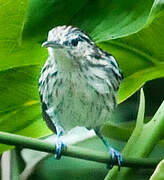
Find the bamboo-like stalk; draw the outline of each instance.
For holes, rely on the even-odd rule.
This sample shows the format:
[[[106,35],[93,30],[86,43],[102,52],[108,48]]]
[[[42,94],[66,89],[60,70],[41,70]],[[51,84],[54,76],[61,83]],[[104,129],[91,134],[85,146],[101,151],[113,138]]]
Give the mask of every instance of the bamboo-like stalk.
[[[5,132],[0,132],[0,143],[4,144],[18,146],[16,147],[23,148],[29,148],[31,149],[55,154],[55,144],[41,140],[33,138],[17,135]],[[113,159],[112,158],[110,154],[106,152],[101,152],[74,146],[67,145],[63,150],[62,155],[81,159],[98,162],[101,163],[117,165],[117,160]],[[122,167],[123,166],[124,167],[153,168],[158,164],[161,159],[155,159],[139,158],[135,158],[123,157]]]

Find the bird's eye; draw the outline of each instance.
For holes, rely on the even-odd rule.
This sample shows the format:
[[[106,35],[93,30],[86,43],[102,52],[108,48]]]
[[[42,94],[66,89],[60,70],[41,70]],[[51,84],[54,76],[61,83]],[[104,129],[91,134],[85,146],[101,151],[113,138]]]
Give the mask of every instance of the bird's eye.
[[[78,42],[78,41],[77,37],[75,40],[74,38],[71,42],[71,43],[73,46],[77,46]]]

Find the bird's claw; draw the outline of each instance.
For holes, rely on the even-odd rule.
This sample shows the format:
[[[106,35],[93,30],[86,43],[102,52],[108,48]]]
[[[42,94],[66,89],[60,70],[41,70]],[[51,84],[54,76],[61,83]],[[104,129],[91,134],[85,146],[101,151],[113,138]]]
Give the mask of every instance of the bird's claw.
[[[66,146],[60,138],[57,138],[56,147],[55,145],[56,149],[55,157],[58,161],[61,157],[62,153],[64,147]]]
[[[122,157],[121,153],[113,148],[110,148],[110,153],[112,156],[112,161],[115,162],[113,161],[117,160],[118,170],[120,170],[122,161]],[[112,168],[114,164],[110,165],[107,167],[111,169]]]

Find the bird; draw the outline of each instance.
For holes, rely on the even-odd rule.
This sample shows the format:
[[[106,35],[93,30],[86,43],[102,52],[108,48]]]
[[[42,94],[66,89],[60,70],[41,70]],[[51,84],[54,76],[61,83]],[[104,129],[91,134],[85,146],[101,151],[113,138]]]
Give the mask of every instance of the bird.
[[[122,156],[120,152],[110,146],[107,140],[102,136],[101,129],[105,122],[109,121],[112,113],[117,105],[117,93],[123,77],[122,73],[114,57],[97,46],[93,40],[82,30],[80,28],[69,25],[61,25],[63,26],[58,26],[49,31],[47,40],[41,46],[48,48],[48,57],[41,71],[39,82],[39,91],[41,102],[43,118],[46,122],[48,126],[53,132],[57,134],[56,151],[56,159],[61,159],[62,149],[66,146],[61,139],[64,133],[65,133],[77,126],[85,127],[88,129],[93,129],[98,136],[108,148],[109,152],[117,161],[118,166],[120,167],[122,162]]]

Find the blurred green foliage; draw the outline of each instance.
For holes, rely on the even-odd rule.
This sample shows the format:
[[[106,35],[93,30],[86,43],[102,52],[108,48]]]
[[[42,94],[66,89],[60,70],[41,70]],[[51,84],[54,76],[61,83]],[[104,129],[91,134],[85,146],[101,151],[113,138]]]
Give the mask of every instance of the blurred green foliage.
[[[163,100],[164,54],[164,4],[163,0],[149,0],[145,1],[129,0],[121,1],[123,0],[97,0],[93,1],[89,0],[80,1],[72,0],[24,0],[6,1],[0,0],[0,130],[35,137],[39,137],[47,135],[51,133],[42,119],[38,90],[38,82],[40,71],[47,57],[47,49],[41,48],[41,44],[47,37],[48,31],[55,26],[64,24],[77,26],[86,31],[99,46],[115,56],[124,75],[124,79],[119,90],[119,102],[123,102],[119,106],[113,119],[117,123],[134,120],[136,119],[139,100],[138,93],[134,94],[138,90],[146,83],[144,87],[146,99],[146,122],[152,117]],[[125,134],[123,141],[128,139],[135,125],[127,122],[123,126],[119,127],[109,124],[106,129],[112,131],[108,135],[112,137],[118,139],[122,137],[121,133]],[[1,146],[1,151],[7,146]]]

